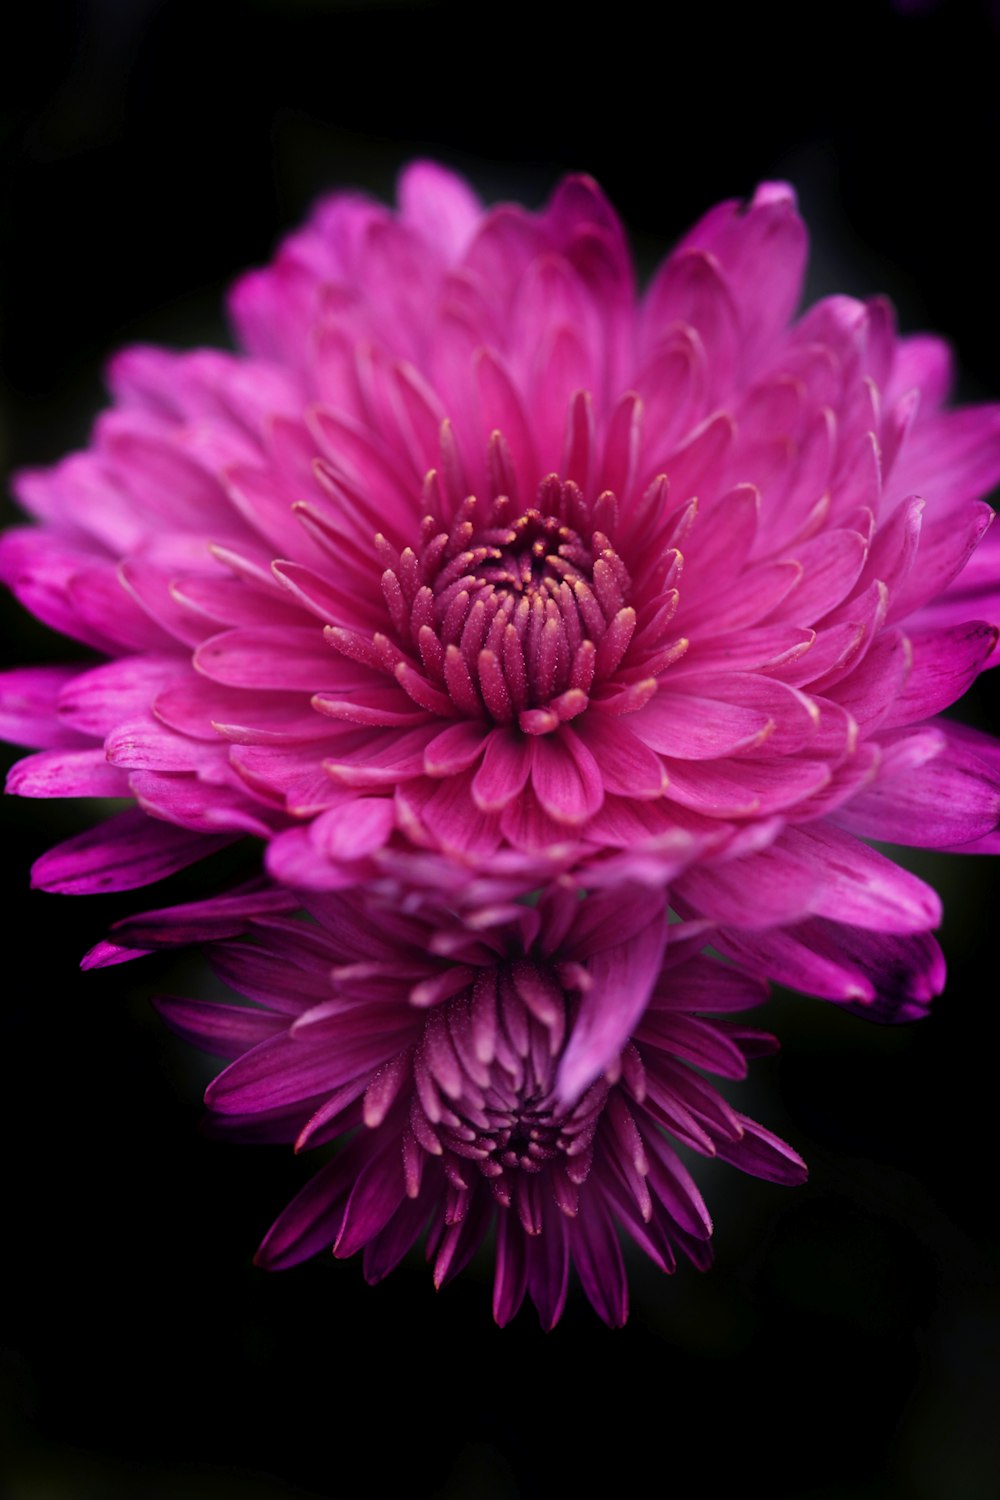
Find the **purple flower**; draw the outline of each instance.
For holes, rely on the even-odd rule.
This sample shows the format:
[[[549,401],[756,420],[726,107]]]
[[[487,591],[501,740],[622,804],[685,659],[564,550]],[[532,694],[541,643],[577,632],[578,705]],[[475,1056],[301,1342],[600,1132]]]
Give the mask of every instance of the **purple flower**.
[[[535,877],[576,865],[589,889],[629,879],[670,886],[677,910],[717,922],[762,970],[833,997],[909,1014],[941,984],[937,895],[863,841],[993,850],[1000,802],[1000,751],[992,740],[939,718],[995,655],[999,609],[992,511],[982,498],[1000,476],[1000,407],[949,410],[950,354],[933,336],[897,337],[887,304],[829,297],[795,320],[807,247],[790,188],[766,183],[748,205],[720,204],[688,234],[639,298],[619,221],[591,180],[567,178],[540,214],[505,205],[485,212],[463,182],[423,163],[403,174],[398,214],[347,193],[328,198],[268,267],[238,282],[231,303],[243,354],[128,350],[110,368],[115,404],[99,421],[90,450],[16,483],[37,524],[6,537],[0,558],[8,582],[40,619],[95,648],[101,665],[17,671],[6,679],[4,731],[43,749],[14,768],[9,786],[23,795],[131,795],[138,806],[43,856],[33,878],[48,890],[79,891],[144,884],[246,831],[268,839],[268,871],[294,888],[330,889],[377,877],[391,861],[427,850],[468,871],[518,862]]]
[[[159,1006],[173,1027],[204,1049],[235,1059],[211,1084],[205,1097],[226,1132],[295,1143],[297,1150],[342,1143],[271,1227],[257,1258],[266,1267],[285,1268],[330,1247],[339,1258],[362,1252],[365,1276],[377,1282],[424,1236],[438,1287],[462,1270],[495,1225],[494,1316],[503,1325],[516,1313],[527,1290],[547,1328],[562,1316],[571,1264],[599,1316],[616,1326],[627,1318],[627,1283],[618,1227],[664,1271],[673,1271],[678,1250],[704,1268],[712,1221],[672,1141],[772,1181],[799,1183],[806,1173],[795,1151],[727,1104],[705,1075],[742,1079],[748,1057],[771,1050],[773,1039],[730,1017],[762,1000],[765,988],[739,968],[703,956],[704,925],[666,924],[663,900],[625,892],[580,901],[570,888],[544,892],[536,905],[467,925],[453,909],[423,907],[418,915],[374,904],[365,889],[310,898],[307,920],[280,912],[294,903],[277,891],[249,892],[230,902],[132,920],[131,940],[173,941],[181,931],[215,937],[208,950],[215,968],[252,1006],[164,998]]]

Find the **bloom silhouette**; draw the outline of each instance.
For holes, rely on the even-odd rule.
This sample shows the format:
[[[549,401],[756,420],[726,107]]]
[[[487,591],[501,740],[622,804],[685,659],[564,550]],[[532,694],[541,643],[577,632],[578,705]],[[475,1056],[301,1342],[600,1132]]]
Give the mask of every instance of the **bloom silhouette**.
[[[339,1149],[279,1218],[259,1253],[265,1265],[285,1266],[328,1246],[380,1279],[424,1234],[439,1285],[464,1266],[496,1226],[495,1317],[505,1323],[529,1293],[547,1327],[561,1316],[571,1265],[600,1316],[620,1324],[628,1307],[619,1229],[666,1270],[679,1250],[704,1265],[710,1221],[669,1139],[779,1182],[802,1180],[795,1152],[725,1103],[703,1074],[737,1078],[768,1039],[729,1019],[776,979],[889,1021],[919,1016],[944,982],[936,892],[871,846],[877,842],[992,852],[1000,809],[1000,745],[940,716],[996,656],[1000,595],[988,492],[1000,477],[1000,407],[949,410],[950,355],[935,337],[897,337],[888,305],[832,296],[796,317],[807,246],[790,188],[765,183],[747,205],[721,204],[693,228],[639,296],[620,223],[590,179],[567,178],[541,212],[480,206],[465,183],[422,162],[403,173],[398,211],[338,193],[231,295],[240,353],[130,349],[111,362],[113,402],[85,451],[15,482],[33,522],[0,542],[0,572],[30,611],[96,653],[91,664],[14,670],[0,686],[0,731],[39,751],[12,768],[9,789],[26,796],[130,797],[135,805],[42,856],[33,877],[46,890],[80,892],[142,886],[249,832],[265,841],[266,877],[243,891],[127,921],[88,963],[206,937],[218,970],[252,1006],[165,999],[163,1013],[184,1034],[233,1060],[207,1094],[214,1115],[235,1132]]]
[[[991,740],[938,719],[995,654],[998,608],[992,512],[982,497],[1000,475],[1000,408],[947,409],[948,348],[932,337],[897,338],[887,304],[829,297],[795,320],[807,246],[790,189],[768,183],[744,206],[723,203],[695,226],[638,297],[620,223],[591,180],[567,178],[542,212],[481,207],[462,181],[420,163],[403,174],[398,214],[347,193],[328,198],[267,269],[243,277],[231,299],[242,354],[131,349],[111,364],[114,407],[99,420],[90,449],[16,483],[37,524],[7,535],[0,562],[11,587],[39,617],[108,658],[88,670],[28,669],[6,679],[5,730],[43,749],[14,768],[9,786],[23,795],[130,795],[138,806],[42,857],[34,877],[46,889],[73,891],[140,885],[247,831],[266,838],[269,873],[296,888],[338,888],[375,877],[387,859],[426,850],[470,871],[520,860],[525,871],[575,867],[590,889],[633,878],[670,887],[678,909],[749,936],[731,941],[764,970],[847,1001],[922,1004],[940,982],[936,893],[867,845],[867,839],[978,849],[989,846],[1000,808],[1000,755]],[[850,928],[846,947],[823,924]]]
[[[536,903],[473,929],[445,907],[413,915],[374,906],[364,889],[310,898],[307,921],[278,913],[273,890],[235,900],[240,935],[208,946],[215,968],[253,1007],[169,998],[158,1002],[169,1023],[199,1046],[235,1059],[209,1087],[207,1101],[228,1134],[294,1142],[299,1150],[347,1139],[275,1222],[257,1256],[262,1265],[281,1269],[331,1247],[338,1258],[364,1251],[364,1272],[371,1282],[383,1278],[425,1233],[438,1287],[463,1268],[495,1225],[494,1315],[506,1324],[528,1291],[546,1328],[562,1315],[571,1263],[593,1307],[611,1325],[624,1323],[628,1306],[625,1268],[616,1223],[662,1270],[674,1270],[677,1250],[705,1267],[712,1224],[693,1179],[668,1138],[772,1181],[796,1184],[806,1173],[795,1151],[727,1104],[704,1074],[743,1078],[748,1057],[771,1050],[772,1039],[730,1017],[762,1000],[765,987],[739,969],[704,956],[702,924],[666,926],[663,900],[622,901],[619,894],[580,901],[572,890],[557,887]],[[190,911],[162,927],[168,934],[192,919]]]

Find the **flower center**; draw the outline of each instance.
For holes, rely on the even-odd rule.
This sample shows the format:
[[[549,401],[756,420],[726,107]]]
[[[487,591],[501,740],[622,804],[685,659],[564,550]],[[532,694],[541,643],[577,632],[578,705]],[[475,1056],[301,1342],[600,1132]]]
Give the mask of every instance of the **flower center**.
[[[527,732],[544,733],[585,709],[592,686],[613,671],[626,651],[635,626],[635,611],[629,606],[630,574],[609,537],[617,506],[609,493],[590,507],[576,485],[551,476],[541,484],[535,506],[520,509],[504,494],[484,504],[472,495],[462,504],[448,532],[431,516],[424,518],[420,550],[408,548],[397,558],[380,538],[386,569],[381,583],[402,650],[419,653],[425,682],[464,713],[508,724],[516,719]],[[404,674],[399,678],[415,698],[421,689]]]
[[[442,1158],[451,1187],[464,1196],[471,1188],[476,1170],[488,1179],[494,1195],[503,1206],[525,1205],[524,1180],[548,1169],[557,1198],[569,1212],[575,1208],[575,1189],[589,1173],[592,1141],[609,1088],[601,1079],[571,1106],[557,1104],[553,1090],[567,1023],[567,1000],[561,985],[547,967],[524,960],[482,971],[473,986],[429,1013],[413,1064],[416,1088],[409,1117],[415,1138],[426,1152]]]

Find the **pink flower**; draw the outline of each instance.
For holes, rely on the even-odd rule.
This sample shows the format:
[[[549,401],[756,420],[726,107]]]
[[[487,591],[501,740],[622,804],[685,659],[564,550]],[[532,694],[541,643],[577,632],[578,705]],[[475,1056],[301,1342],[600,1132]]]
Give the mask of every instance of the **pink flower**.
[[[670,885],[678,910],[714,920],[765,970],[841,999],[889,1004],[901,963],[918,1004],[940,984],[937,895],[862,842],[867,839],[992,850],[1000,803],[1000,752],[991,740],[938,718],[994,656],[998,634],[997,548],[984,495],[1000,476],[1000,407],[948,410],[949,351],[934,337],[897,338],[887,304],[829,297],[796,320],[806,245],[790,188],[764,184],[747,207],[723,203],[695,226],[638,297],[620,224],[592,181],[567,178],[542,212],[480,207],[465,184],[435,166],[416,164],[402,176],[399,214],[345,193],[326,200],[269,267],[238,282],[231,305],[243,354],[132,349],[112,362],[115,405],[98,423],[91,449],[16,484],[37,525],[7,536],[0,561],[9,583],[36,615],[110,659],[88,670],[30,669],[7,678],[5,732],[44,748],[14,768],[10,788],[24,795],[132,795],[138,806],[44,856],[34,878],[49,890],[91,890],[143,884],[246,831],[267,839],[270,874],[296,888],[335,888],[377,876],[387,860],[430,849],[464,870],[520,859],[526,872],[578,866],[590,888],[629,878]]]
[[[668,1138],[774,1182],[801,1183],[806,1172],[795,1151],[727,1104],[704,1074],[742,1079],[748,1057],[771,1050],[773,1039],[729,1017],[763,999],[764,987],[737,968],[699,954],[705,936],[701,924],[666,928],[663,900],[621,901],[626,892],[580,902],[569,889],[549,890],[536,905],[474,930],[447,908],[404,916],[359,890],[310,898],[307,921],[281,915],[282,893],[264,890],[233,897],[225,917],[217,904],[130,922],[133,939],[169,940],[200,922],[215,970],[254,1006],[164,998],[159,1006],[172,1026],[203,1049],[234,1059],[205,1096],[225,1133],[295,1143],[297,1150],[343,1143],[275,1222],[257,1255],[262,1266],[284,1268],[331,1247],[338,1258],[362,1252],[366,1279],[378,1282],[425,1235],[437,1287],[459,1272],[495,1226],[494,1316],[502,1325],[515,1315],[527,1290],[547,1328],[563,1313],[571,1264],[600,1317],[617,1327],[628,1315],[626,1274],[616,1224],[664,1271],[673,1271],[678,1251],[706,1267],[711,1222],[695,1183]],[[236,938],[219,939],[229,920]]]

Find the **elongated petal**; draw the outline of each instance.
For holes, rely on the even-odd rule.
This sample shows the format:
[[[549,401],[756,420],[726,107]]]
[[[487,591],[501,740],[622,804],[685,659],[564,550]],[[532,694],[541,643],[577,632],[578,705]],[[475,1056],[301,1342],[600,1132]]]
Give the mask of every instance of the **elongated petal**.
[[[532,786],[544,811],[558,823],[573,826],[584,822],[600,809],[604,793],[599,765],[586,746],[570,728],[564,726],[558,733],[558,743],[553,743],[554,737],[542,736],[533,741],[531,771]]]
[[[76,667],[48,666],[16,669],[0,674],[0,736],[17,744],[41,749],[62,746],[80,746],[86,741],[71,725],[63,723],[56,714],[61,691],[78,676]]]
[[[594,954],[589,963],[590,985],[583,996],[572,1036],[563,1057],[557,1080],[558,1093],[565,1100],[575,1099],[620,1051],[644,1009],[661,964],[667,933],[661,917],[657,917],[626,945],[606,948]]]
[[[131,889],[165,877],[226,845],[232,836],[210,836],[150,818],[136,809],[118,814],[101,825],[63,842],[38,859],[32,869],[32,884],[44,890],[66,894],[82,894]]]

